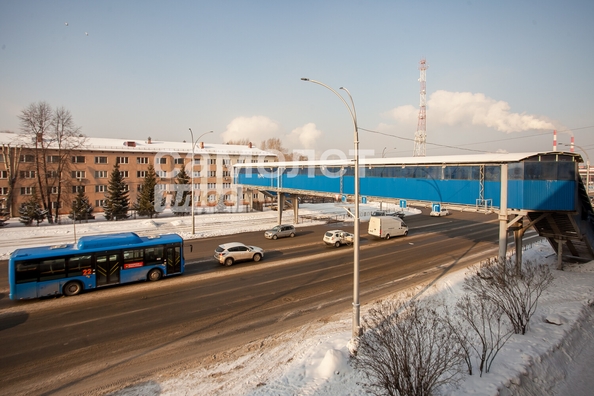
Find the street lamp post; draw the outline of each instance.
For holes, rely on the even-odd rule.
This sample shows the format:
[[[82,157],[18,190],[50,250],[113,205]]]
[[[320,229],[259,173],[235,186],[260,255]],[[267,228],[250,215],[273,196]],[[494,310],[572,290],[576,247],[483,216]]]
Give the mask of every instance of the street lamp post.
[[[343,103],[347,108],[352,119],[354,127],[354,164],[355,168],[354,177],[354,190],[355,208],[354,231],[354,251],[353,258],[354,262],[353,289],[353,300],[352,337],[353,346],[354,348],[360,333],[360,313],[359,290],[359,252],[360,236],[359,227],[360,223],[359,210],[360,191],[359,190],[359,145],[357,119],[354,102],[350,92],[344,87],[339,87],[348,94],[351,102],[351,107],[338,92],[325,84],[308,78],[301,78],[301,80],[317,84],[322,86],[333,92]]]
[[[194,204],[195,206],[194,183],[194,162],[195,144],[205,135],[214,132],[212,131],[207,132],[200,135],[194,142],[193,132],[191,128],[188,128],[191,134],[192,142],[192,146],[191,169],[191,200],[192,222],[192,235],[196,234],[195,233],[195,209]]]

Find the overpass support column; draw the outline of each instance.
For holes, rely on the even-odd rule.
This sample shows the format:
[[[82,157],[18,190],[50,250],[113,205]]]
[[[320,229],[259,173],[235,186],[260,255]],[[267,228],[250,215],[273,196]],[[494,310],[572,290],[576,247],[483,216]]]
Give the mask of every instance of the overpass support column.
[[[299,199],[298,195],[293,195],[292,198],[292,203],[294,215],[294,224],[298,224],[298,219],[299,203]]]
[[[525,230],[523,226],[522,220],[519,220],[514,226],[513,230],[514,234],[514,241],[516,252],[516,274],[520,275],[521,271],[522,265],[523,241],[523,237]]]
[[[498,258],[501,263],[503,263],[506,257],[507,241],[507,228],[508,218],[507,214],[508,176],[508,164],[501,164],[501,185],[499,217],[499,251]]]
[[[277,204],[278,218],[277,220],[279,225],[282,224],[282,214],[284,206],[284,194],[283,194],[279,192],[277,196]]]

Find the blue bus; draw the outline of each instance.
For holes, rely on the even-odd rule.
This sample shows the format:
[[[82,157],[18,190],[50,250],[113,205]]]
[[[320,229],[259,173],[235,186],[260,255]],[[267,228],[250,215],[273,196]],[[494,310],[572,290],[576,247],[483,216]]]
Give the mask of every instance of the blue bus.
[[[116,284],[121,284],[143,280],[158,281],[161,277],[184,273],[183,240],[178,234],[168,234],[151,237],[141,237],[132,232],[81,237],[76,244],[70,244],[18,249],[11,254],[8,264],[8,277],[10,289],[10,299],[15,300],[28,299],[62,294],[68,296],[76,295],[83,291]]]

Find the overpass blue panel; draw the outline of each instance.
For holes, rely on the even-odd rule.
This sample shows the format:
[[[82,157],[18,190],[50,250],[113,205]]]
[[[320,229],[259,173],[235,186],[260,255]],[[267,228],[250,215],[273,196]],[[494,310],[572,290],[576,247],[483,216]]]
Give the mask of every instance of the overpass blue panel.
[[[329,178],[323,175],[316,175],[312,178],[306,174],[290,175],[283,174],[281,187],[285,188],[302,190],[315,192],[340,193],[340,178]]]
[[[532,210],[559,211],[571,211],[575,210],[575,204],[577,189],[576,182],[572,180],[508,180],[508,208]]]

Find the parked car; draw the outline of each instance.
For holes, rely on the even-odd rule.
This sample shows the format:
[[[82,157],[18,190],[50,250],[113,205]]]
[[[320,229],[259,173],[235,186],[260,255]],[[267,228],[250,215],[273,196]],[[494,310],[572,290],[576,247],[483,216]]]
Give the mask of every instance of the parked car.
[[[450,214],[448,210],[444,208],[440,208],[439,212],[434,210],[430,212],[430,216],[438,217],[445,216],[446,216]]]
[[[292,225],[279,225],[269,230],[265,231],[264,235],[267,239],[271,239],[276,240],[277,238],[288,237],[295,237],[295,227]]]
[[[373,217],[388,216],[398,217],[402,219],[405,217],[405,213],[401,211],[393,212],[387,212],[382,210],[378,210],[371,213],[372,218]]]
[[[262,248],[254,246],[249,246],[239,242],[232,242],[228,243],[222,244],[215,249],[214,258],[221,264],[228,266],[230,266],[237,261],[247,261],[252,260],[256,262],[260,261],[264,257],[264,252]]]
[[[334,245],[335,247],[339,247],[342,245],[351,245],[354,240],[354,235],[345,231],[341,230],[332,230],[326,232],[323,238],[324,243],[327,245]]]

